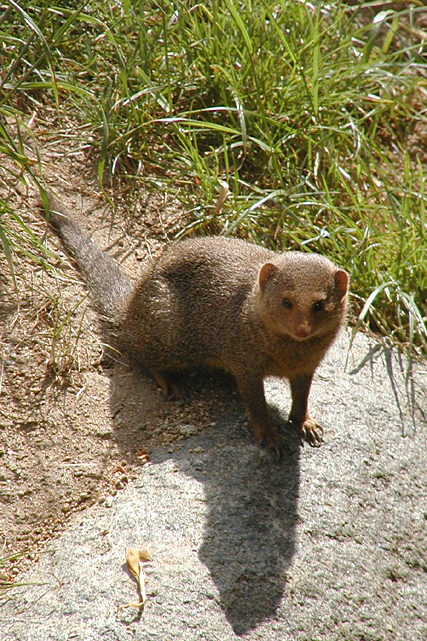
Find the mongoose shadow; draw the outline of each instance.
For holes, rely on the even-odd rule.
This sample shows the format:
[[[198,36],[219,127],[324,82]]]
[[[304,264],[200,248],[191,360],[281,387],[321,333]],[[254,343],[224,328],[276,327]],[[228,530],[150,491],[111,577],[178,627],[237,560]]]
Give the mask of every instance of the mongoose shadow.
[[[220,400],[216,407],[208,409],[210,424],[201,433],[185,440],[182,448],[172,453],[169,447],[154,447],[151,462],[157,465],[172,458],[178,469],[202,485],[206,501],[203,541],[197,552],[200,560],[207,568],[219,594],[219,604],[236,635],[244,635],[275,616],[284,595],[287,571],[292,562],[295,546],[300,476],[300,443],[296,435],[289,431],[287,423],[276,408],[270,406],[273,422],[285,439],[280,459],[271,451],[255,442],[251,429],[246,423],[247,416],[243,402],[236,402],[227,391],[222,380],[204,376],[203,384],[208,386],[207,399],[211,395]],[[130,402],[134,388],[119,385],[111,396],[112,409],[120,406],[121,423],[126,426],[126,435],[120,425],[117,432],[123,440],[123,447],[128,447],[129,432],[138,434],[138,404],[132,408]],[[145,377],[135,370],[131,375],[137,388],[142,385],[144,396],[147,391]],[[163,421],[174,412],[175,403],[169,402],[162,415]],[[141,417],[144,421],[145,409],[140,407]],[[140,440],[144,435],[139,430]],[[111,380],[114,387],[114,375]]]
[[[186,406],[190,408],[202,385],[207,403],[208,425],[201,433],[185,440],[182,449],[173,452],[161,445],[165,430],[164,425],[176,422],[176,411],[183,405],[171,400],[165,401],[146,374],[136,366],[129,370],[125,364],[116,363],[107,370],[111,387],[110,406],[115,438],[124,458],[143,447],[145,422],[157,422],[159,448],[155,446],[151,460],[156,465],[172,457],[179,470],[202,484],[206,501],[203,543],[198,550],[199,559],[207,567],[219,594],[220,604],[226,618],[237,635],[243,635],[256,628],[264,621],[274,617],[284,594],[287,570],[292,562],[295,544],[300,473],[300,440],[277,407],[269,404],[269,409],[274,425],[285,438],[280,456],[255,442],[244,404],[222,376],[202,374],[194,385]],[[108,327],[104,339],[109,340]]]
[[[204,479],[205,492],[208,502],[208,511],[203,544],[199,551],[199,559],[206,564],[221,596],[221,604],[228,620],[236,634],[243,635],[256,627],[263,621],[274,617],[282,599],[286,583],[286,572],[291,564],[295,548],[295,527],[297,519],[297,505],[300,473],[299,466],[299,443],[294,439],[291,447],[282,450],[282,461],[274,461],[269,453],[248,440],[229,441],[230,419],[223,417],[219,427],[222,443],[219,452],[213,442],[203,470],[202,463],[200,480]]]

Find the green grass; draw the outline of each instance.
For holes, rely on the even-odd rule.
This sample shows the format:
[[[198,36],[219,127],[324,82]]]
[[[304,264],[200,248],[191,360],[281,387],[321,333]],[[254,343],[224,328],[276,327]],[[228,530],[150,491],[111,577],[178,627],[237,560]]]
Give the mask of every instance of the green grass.
[[[23,557],[29,554],[29,550],[25,549],[25,550],[17,552],[4,556],[0,556],[0,598],[4,595],[6,591],[29,584],[19,583],[14,582],[12,577],[7,573],[3,571],[3,568],[8,568],[11,562],[17,561]]]
[[[352,273],[353,308],[363,322],[411,349],[427,353],[427,234],[424,186],[426,168],[408,142],[417,125],[426,128],[427,56],[417,16],[426,9],[421,1],[394,3],[396,10],[382,11],[380,2],[361,2],[353,7],[337,0],[328,3],[278,0],[190,2],[140,1],[71,3],[36,0],[9,2],[0,20],[2,83],[0,91],[0,151],[13,161],[19,181],[40,180],[40,167],[30,162],[20,132],[25,131],[32,113],[38,109],[39,119],[55,108],[58,119],[69,118],[88,127],[80,128],[82,143],[91,135],[99,160],[99,179],[107,197],[112,195],[103,180],[106,171],[144,189],[164,189],[180,198],[185,216],[180,234],[233,234],[280,250],[294,248],[325,253]],[[11,265],[17,240],[10,230],[10,217],[25,225],[3,200],[0,204],[0,237]],[[230,194],[221,211],[214,210],[222,180],[230,185]],[[30,229],[22,227],[21,243],[33,242]]]
[[[34,555],[27,549],[0,557],[0,600],[0,607],[10,599],[16,597],[14,591],[18,588],[22,587],[26,588],[30,586],[46,586],[50,584],[46,582],[43,583],[39,582],[20,582],[14,580],[14,577],[7,572],[11,563],[18,561],[24,557],[33,558]],[[2,571],[5,567],[6,572]]]

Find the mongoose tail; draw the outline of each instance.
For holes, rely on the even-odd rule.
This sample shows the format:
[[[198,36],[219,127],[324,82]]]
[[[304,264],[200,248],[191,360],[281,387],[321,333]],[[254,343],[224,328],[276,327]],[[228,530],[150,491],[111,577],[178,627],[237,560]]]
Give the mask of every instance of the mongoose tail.
[[[49,204],[48,213],[41,204],[40,212],[61,240],[68,254],[74,259],[88,286],[103,317],[110,322],[116,323],[120,321],[120,310],[125,310],[127,304],[135,289],[135,285],[113,258],[99,248],[74,220],[66,214],[63,207],[51,194],[47,192]]]

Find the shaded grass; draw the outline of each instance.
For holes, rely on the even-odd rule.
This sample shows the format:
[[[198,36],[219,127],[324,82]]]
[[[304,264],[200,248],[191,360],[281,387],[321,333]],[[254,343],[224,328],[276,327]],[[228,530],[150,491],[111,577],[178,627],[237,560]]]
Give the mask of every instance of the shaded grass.
[[[37,179],[39,169],[29,163],[20,132],[33,112],[54,104],[59,122],[64,112],[90,125],[93,142],[99,153],[98,177],[107,197],[114,195],[103,183],[106,169],[113,175],[125,176],[132,186],[176,191],[185,213],[181,236],[197,233],[238,235],[280,250],[294,248],[325,253],[349,270],[352,278],[353,306],[359,320],[395,340],[427,353],[426,225],[424,183],[425,165],[408,143],[416,125],[427,126],[425,103],[427,87],[426,50],[418,20],[425,8],[418,1],[381,6],[376,2],[362,2],[352,7],[338,0],[330,3],[277,0],[192,2],[88,2],[69,7],[67,2],[33,1],[10,5],[0,20],[3,42],[3,78],[0,95],[0,149],[19,169],[19,180]],[[6,226],[9,217],[18,215],[3,206],[0,237],[11,265],[15,240]],[[214,208],[222,180],[230,185],[230,195],[220,213]],[[12,120],[19,135],[9,134]],[[31,239],[31,230],[23,229],[25,238]]]

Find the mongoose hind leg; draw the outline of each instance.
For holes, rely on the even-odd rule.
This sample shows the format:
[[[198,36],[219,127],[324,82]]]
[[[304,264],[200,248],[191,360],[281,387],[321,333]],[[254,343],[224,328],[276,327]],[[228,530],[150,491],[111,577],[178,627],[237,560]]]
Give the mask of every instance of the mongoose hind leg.
[[[313,419],[309,416],[307,408],[308,406],[308,398],[313,377],[313,373],[294,376],[290,381],[292,397],[292,406],[289,418],[290,423],[295,426],[299,433],[302,444],[306,442],[313,447],[319,447],[323,441],[323,428]]]
[[[153,377],[159,386],[165,398],[171,400],[185,401],[188,397],[188,386],[181,376],[175,372],[152,372]]]

